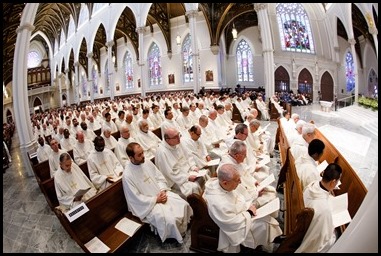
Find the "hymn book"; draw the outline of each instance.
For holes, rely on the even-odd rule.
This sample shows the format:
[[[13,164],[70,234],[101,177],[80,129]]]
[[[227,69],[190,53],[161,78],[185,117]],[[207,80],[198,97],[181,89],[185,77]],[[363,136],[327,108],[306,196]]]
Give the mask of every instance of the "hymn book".
[[[207,176],[207,174],[209,170],[207,169],[201,169],[198,171],[191,171],[190,170],[189,175],[194,175],[198,177],[204,177],[206,174]]]
[[[337,196],[333,196],[329,198],[329,203],[331,207],[332,211],[332,216],[334,228],[350,222],[352,220],[348,210],[348,192]]]
[[[75,198],[81,196],[82,196],[88,192],[86,191],[88,191],[92,188],[90,187],[83,189],[78,189],[74,196]]]
[[[260,182],[258,186],[257,185],[257,190],[260,191],[265,188],[265,187],[270,185],[274,180],[275,182],[275,179],[274,174],[272,174],[267,177],[267,178]]]

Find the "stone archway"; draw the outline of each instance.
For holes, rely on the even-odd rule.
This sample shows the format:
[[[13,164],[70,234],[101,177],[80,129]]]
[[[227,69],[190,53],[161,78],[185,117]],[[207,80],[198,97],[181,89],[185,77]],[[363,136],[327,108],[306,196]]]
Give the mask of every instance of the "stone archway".
[[[334,100],[334,96],[333,87],[334,87],[333,80],[332,76],[327,71],[322,75],[321,82],[321,90],[320,88],[321,94],[321,99],[319,100],[328,101],[332,101]]]

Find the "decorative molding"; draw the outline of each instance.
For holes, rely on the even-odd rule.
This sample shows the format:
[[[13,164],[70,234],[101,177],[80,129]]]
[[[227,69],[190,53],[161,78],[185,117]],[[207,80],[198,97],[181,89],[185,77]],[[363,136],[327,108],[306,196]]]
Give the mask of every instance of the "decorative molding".
[[[143,34],[145,31],[145,27],[138,27],[137,26],[136,31],[138,34]]]
[[[16,29],[16,33],[18,33],[25,29],[30,31],[32,32],[35,28],[36,27],[32,25],[34,24],[27,23],[25,24],[20,26]]]
[[[88,59],[89,58],[92,58],[93,56],[93,52],[91,52],[87,54]]]
[[[348,42],[352,45],[355,45],[356,44],[356,40],[354,38],[350,38],[349,40],[348,38]]]
[[[268,4],[266,3],[254,3],[254,9],[257,13],[258,12],[262,10],[266,10],[268,8]]]
[[[217,45],[212,45],[211,48],[212,53],[215,55],[217,55],[219,52],[219,46]]]
[[[191,10],[189,11],[188,11],[184,14],[189,18],[194,18],[197,14],[198,16],[198,11],[196,10]]]
[[[109,41],[106,43],[107,47],[112,47],[114,45],[114,41],[112,40],[113,41]]]

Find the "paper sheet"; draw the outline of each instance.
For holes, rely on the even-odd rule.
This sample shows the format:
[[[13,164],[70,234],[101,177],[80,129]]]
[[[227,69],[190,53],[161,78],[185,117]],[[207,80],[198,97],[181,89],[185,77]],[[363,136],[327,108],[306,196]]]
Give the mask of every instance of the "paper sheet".
[[[80,189],[75,193],[74,197],[83,196],[81,195],[87,194],[85,193],[91,189],[89,186],[88,188],[84,189]]]
[[[334,226],[337,227],[350,222],[352,220],[349,213],[348,208],[348,195],[349,194],[345,193],[343,194],[338,196],[332,197],[330,197],[329,202],[331,206],[332,212],[332,217]]]
[[[189,175],[194,175],[198,177],[203,177],[207,174],[209,170],[205,169],[200,169],[198,172],[194,171],[189,172]]]
[[[218,158],[214,159],[213,159],[207,162],[207,166],[214,166],[219,164],[220,163],[220,159]]]
[[[133,235],[141,225],[141,224],[138,223],[125,217],[119,221],[116,225],[115,228],[126,234],[131,237],[133,236]]]
[[[258,186],[257,187],[258,191],[260,191],[265,188],[265,187],[269,185],[274,181],[275,181],[275,179],[274,174],[272,174],[267,177],[267,178],[260,182]]]
[[[261,207],[256,210],[256,216],[252,217],[255,219],[258,219],[268,215],[280,209],[280,201],[278,197]]]
[[[94,238],[90,240],[90,241],[85,244],[86,248],[92,253],[106,253],[110,251],[110,248],[101,241],[98,237],[94,237]]]

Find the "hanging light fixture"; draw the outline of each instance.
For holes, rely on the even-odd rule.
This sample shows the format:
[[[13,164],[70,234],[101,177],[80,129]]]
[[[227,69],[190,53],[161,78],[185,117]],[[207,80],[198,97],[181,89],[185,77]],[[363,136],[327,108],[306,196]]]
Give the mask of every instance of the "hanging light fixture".
[[[177,31],[176,42],[179,47],[181,43],[181,36],[179,35],[178,28],[178,18],[177,20]]]
[[[233,26],[232,31],[233,39],[236,40],[237,39],[237,35],[238,33],[235,27],[234,23],[233,21]]]

